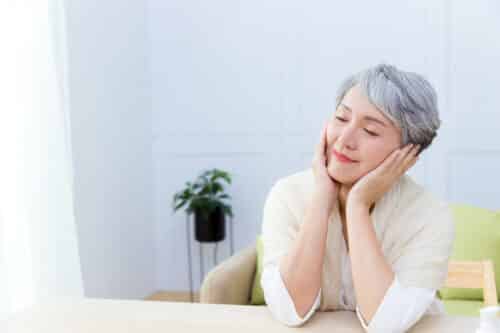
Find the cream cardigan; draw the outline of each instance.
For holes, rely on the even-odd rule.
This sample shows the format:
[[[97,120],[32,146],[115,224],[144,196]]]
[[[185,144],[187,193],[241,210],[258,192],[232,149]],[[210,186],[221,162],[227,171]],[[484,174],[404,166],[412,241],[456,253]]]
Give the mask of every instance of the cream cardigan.
[[[386,258],[403,286],[409,286],[434,289],[441,288],[446,278],[448,261],[450,257],[455,233],[453,219],[448,204],[431,194],[405,174],[376,203],[371,215],[377,237]],[[262,227],[262,238],[264,250],[263,265],[278,262],[280,257],[287,253],[303,222],[306,208],[312,195],[314,181],[312,167],[280,179],[273,185],[268,194],[264,205]],[[341,308],[339,301],[339,293],[341,282],[341,259],[347,249],[341,245],[344,241],[338,208],[336,204],[330,215],[325,256],[322,275],[320,311],[336,310]]]

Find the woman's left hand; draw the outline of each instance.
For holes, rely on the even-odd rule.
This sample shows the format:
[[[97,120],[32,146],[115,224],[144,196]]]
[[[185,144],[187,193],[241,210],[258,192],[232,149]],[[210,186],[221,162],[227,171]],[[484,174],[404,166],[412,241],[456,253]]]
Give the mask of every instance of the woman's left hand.
[[[420,146],[410,144],[404,147],[394,150],[379,166],[372,170],[356,182],[349,192],[347,200],[347,205],[360,205],[369,209],[377,200],[381,198],[386,191],[410,168],[414,165],[418,158],[417,154]]]

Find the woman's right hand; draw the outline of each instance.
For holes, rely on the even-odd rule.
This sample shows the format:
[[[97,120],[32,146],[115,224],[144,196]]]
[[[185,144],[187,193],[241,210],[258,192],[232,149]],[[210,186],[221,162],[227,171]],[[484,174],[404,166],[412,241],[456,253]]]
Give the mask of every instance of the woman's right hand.
[[[327,122],[323,127],[321,134],[319,143],[316,146],[313,157],[312,166],[315,182],[314,195],[324,204],[329,213],[334,206],[337,200],[340,184],[330,177],[327,168],[327,161],[326,156],[328,144],[327,143],[327,134],[326,136]]]

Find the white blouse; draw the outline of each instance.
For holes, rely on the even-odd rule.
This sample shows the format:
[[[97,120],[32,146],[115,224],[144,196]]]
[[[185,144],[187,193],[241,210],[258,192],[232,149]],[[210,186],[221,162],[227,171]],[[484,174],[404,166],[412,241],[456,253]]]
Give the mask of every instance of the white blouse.
[[[443,303],[435,296],[436,291],[432,289],[402,286],[396,276],[369,324],[365,321],[356,301],[352,279],[350,258],[348,254],[342,256],[342,288],[340,292],[340,303],[343,310],[356,311],[357,316],[366,332],[405,332],[418,321],[423,314],[445,314]],[[280,321],[288,326],[299,326],[306,322],[319,307],[321,299],[321,287],[313,305],[306,315],[302,319],[297,313],[292,299],[284,283],[280,272],[278,263],[275,261],[265,266],[261,277],[261,282],[266,303],[272,314]]]

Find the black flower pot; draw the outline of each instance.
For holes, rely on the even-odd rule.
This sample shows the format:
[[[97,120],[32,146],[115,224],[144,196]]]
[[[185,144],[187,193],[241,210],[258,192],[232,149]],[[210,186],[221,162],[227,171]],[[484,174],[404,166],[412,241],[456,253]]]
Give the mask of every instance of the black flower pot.
[[[199,211],[195,211],[195,237],[197,241],[202,242],[218,242],[225,239],[225,215],[221,207],[217,206],[215,210],[210,213],[207,220]]]

